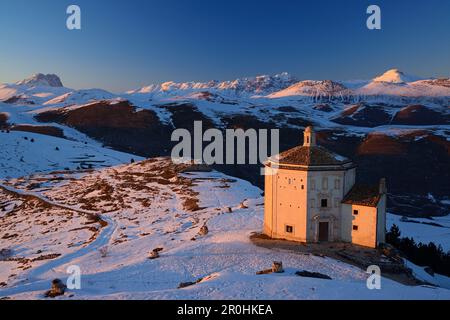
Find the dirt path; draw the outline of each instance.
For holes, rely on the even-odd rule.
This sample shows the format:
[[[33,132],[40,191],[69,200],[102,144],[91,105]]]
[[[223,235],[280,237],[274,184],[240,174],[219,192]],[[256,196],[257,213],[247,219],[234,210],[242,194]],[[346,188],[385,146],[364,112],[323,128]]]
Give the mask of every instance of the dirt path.
[[[102,228],[95,240],[86,246],[74,252],[65,255],[57,259],[49,261],[40,266],[33,268],[20,279],[10,287],[4,290],[0,290],[0,296],[5,296],[32,291],[43,291],[49,288],[50,278],[43,277],[47,273],[68,264],[72,261],[97,250],[109,244],[113,235],[117,229],[117,225],[115,221],[104,215],[79,209],[64,205],[59,204],[52,201],[39,194],[32,192],[26,192],[22,190],[18,190],[11,187],[0,184],[0,189],[15,196],[28,199],[35,199],[43,202],[48,205],[62,209],[71,210],[90,217],[98,219],[101,221]]]
[[[96,212],[88,211],[56,203],[35,192],[28,192],[11,187],[0,183],[0,189],[7,193],[11,194],[17,197],[29,199],[33,199],[37,200],[46,204],[57,208],[62,209],[73,211],[87,216],[93,220],[100,218],[100,222],[104,219]]]

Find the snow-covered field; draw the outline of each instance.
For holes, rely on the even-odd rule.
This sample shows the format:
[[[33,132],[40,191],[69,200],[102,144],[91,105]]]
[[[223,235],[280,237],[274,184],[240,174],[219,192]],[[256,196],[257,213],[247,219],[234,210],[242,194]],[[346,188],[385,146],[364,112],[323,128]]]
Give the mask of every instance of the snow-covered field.
[[[445,252],[450,250],[450,216],[438,217],[433,217],[433,219],[409,218],[405,220],[400,216],[391,214],[388,214],[387,221],[387,228],[390,229],[393,224],[397,225],[400,229],[401,233],[401,237],[412,237],[417,243],[421,242],[425,244],[433,242],[437,245],[441,245]]]
[[[66,170],[86,169],[90,167],[106,167],[129,162],[133,159],[138,160],[141,158],[102,147],[99,143],[87,143],[44,135],[27,132],[12,131],[8,133],[4,132],[0,132],[0,136],[2,151],[0,154],[0,178],[9,178],[25,176],[40,172],[47,172],[51,171]]]
[[[25,262],[14,261],[0,262],[0,281],[7,284],[0,289],[0,296],[15,299],[40,299],[53,278],[66,279],[68,266],[78,265],[82,272],[82,289],[70,291],[62,299],[450,299],[450,290],[425,286],[411,287],[383,278],[381,290],[369,290],[366,286],[367,275],[364,270],[329,258],[258,247],[250,242],[249,235],[262,229],[263,205],[261,190],[244,181],[216,172],[185,172],[186,167],[173,165],[165,158],[99,170],[75,176],[65,176],[63,180],[31,190],[30,186],[38,178],[13,180],[4,187],[17,193],[6,194],[3,190],[0,200],[18,204],[25,203],[20,210],[6,216],[2,221],[2,231],[6,223],[14,226],[15,238],[0,240],[0,248],[9,247],[15,255],[30,259]],[[285,274],[255,275],[257,271],[271,267],[272,261],[282,261],[286,270]],[[295,275],[298,270],[321,272],[330,276],[333,280],[302,278]],[[89,226],[94,228],[77,230],[74,225],[86,226],[86,215],[99,213],[103,224],[98,221]],[[149,260],[149,253],[156,248],[163,248],[159,259]],[[201,278],[199,283],[183,289],[176,289],[181,282],[195,281]],[[53,259],[37,260],[31,258],[49,254],[61,254]],[[206,236],[197,235],[204,223],[210,230]],[[43,232],[53,232],[46,238],[41,237]],[[21,225],[15,224],[16,219],[23,220]],[[47,207],[43,212],[38,206]]]

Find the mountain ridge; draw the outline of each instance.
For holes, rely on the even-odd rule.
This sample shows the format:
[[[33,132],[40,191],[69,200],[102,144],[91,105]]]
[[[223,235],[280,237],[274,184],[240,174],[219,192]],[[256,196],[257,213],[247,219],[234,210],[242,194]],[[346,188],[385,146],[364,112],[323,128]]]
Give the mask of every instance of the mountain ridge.
[[[218,100],[223,100],[227,97],[235,99],[243,98],[258,99],[262,98],[275,99],[289,99],[338,100],[349,100],[357,101],[375,98],[381,100],[390,97],[401,99],[410,98],[450,98],[450,78],[444,78],[421,78],[409,75],[398,69],[391,69],[370,80],[349,80],[345,81],[325,80],[300,80],[286,72],[278,74],[242,78],[226,81],[213,80],[205,82],[177,82],[171,81],[158,84],[153,84],[119,94],[115,94],[102,89],[88,89],[76,90],[64,87],[60,78],[56,75],[51,74],[45,75],[40,73],[13,84],[6,84],[0,85],[0,101],[17,104],[56,105],[79,104],[101,99],[130,98],[135,98],[139,100],[152,100],[176,98],[185,98],[189,100],[200,100],[211,94]]]

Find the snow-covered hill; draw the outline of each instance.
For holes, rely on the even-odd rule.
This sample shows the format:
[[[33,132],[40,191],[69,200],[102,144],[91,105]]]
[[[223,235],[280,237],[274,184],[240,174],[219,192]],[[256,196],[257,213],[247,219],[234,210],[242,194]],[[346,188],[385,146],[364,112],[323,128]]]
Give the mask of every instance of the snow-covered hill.
[[[421,98],[425,101],[438,97],[445,98],[444,101],[448,101],[450,94],[450,79],[421,79],[418,77],[407,75],[397,69],[392,69],[377,77],[370,81],[332,81],[328,80],[324,81],[302,81],[284,90],[267,95],[270,98],[276,98],[309,97],[318,100],[322,99],[333,100],[333,99],[344,100],[362,101],[366,100],[397,103],[406,97],[411,98]]]
[[[420,80],[419,78],[414,76],[408,75],[401,71],[397,69],[390,69],[383,74],[373,79],[374,82],[378,82],[397,83],[405,83],[412,82]]]
[[[55,106],[60,105],[58,106],[77,105],[84,104],[95,101],[104,100],[108,100],[115,99],[117,96],[105,90],[99,89],[87,89],[83,90],[77,90],[71,91],[47,101],[43,104],[46,106]]]
[[[96,168],[111,166],[129,162],[133,159],[138,160],[143,158],[138,156],[116,151],[105,147],[99,142],[69,127],[56,124],[51,125],[39,123],[34,117],[39,110],[45,109],[44,107],[24,106],[0,103],[0,113],[6,120],[7,127],[3,128],[0,122],[0,145],[1,149],[0,156],[0,179],[11,178],[16,178],[42,172]]]
[[[2,150],[0,154],[0,179],[21,177],[38,173],[65,170],[69,171],[74,170],[88,169],[111,166],[130,162],[132,158],[137,160],[143,158],[105,148],[89,139],[85,141],[75,141],[57,137],[29,132],[12,131],[10,132],[0,132],[0,138]]]
[[[50,100],[56,97],[64,94],[72,90],[62,87],[41,86],[43,85],[35,86],[12,84],[5,84],[0,86],[0,101],[7,103],[19,105],[32,105],[36,106],[41,105]]]
[[[45,75],[40,73],[32,76],[31,77],[13,84],[6,84],[0,85],[0,101],[13,104],[34,105],[40,105],[57,96],[67,93],[70,89],[65,88],[57,75],[51,74]]]
[[[90,89],[76,90],[64,87],[60,78],[56,75],[51,74],[47,75],[41,74],[36,74],[27,79],[18,82],[14,84],[6,84],[0,85],[0,101],[10,104],[21,105],[38,108],[44,105],[64,106],[76,104],[81,104],[99,100],[112,99],[116,98],[117,96],[105,90],[99,89]]]
[[[323,81],[302,81],[291,86],[286,89],[269,95],[268,98],[281,98],[285,97],[298,96],[311,97],[315,99],[319,99],[323,98],[327,99],[335,97],[340,98],[346,97],[352,95],[352,91],[343,85],[339,83],[328,80]]]
[[[21,81],[17,82],[17,85],[22,86],[39,86],[58,87],[63,87],[61,80],[57,75],[53,74],[49,74],[45,75],[41,73],[40,73],[33,75],[29,78],[25,79]]]
[[[355,95],[368,96],[383,96],[418,97],[450,97],[450,79],[424,79],[414,76],[408,75],[397,69],[393,69],[387,71],[382,75],[374,79],[369,83],[355,90]]]
[[[390,214],[388,215],[387,226],[389,230],[393,224],[397,225],[400,229],[402,233],[402,237],[412,237],[417,243],[421,242],[425,244],[433,242],[437,245],[441,245],[445,252],[450,251],[450,216],[436,217],[432,219],[418,218],[408,218]]]
[[[153,159],[128,165],[104,169],[81,175],[59,174],[37,175],[28,179],[18,179],[8,182],[0,191],[0,203],[5,209],[0,220],[0,248],[11,248],[10,257],[0,264],[0,296],[15,299],[41,299],[53,278],[66,279],[68,266],[76,265],[81,268],[81,290],[70,290],[62,299],[433,299],[450,299],[450,290],[425,286],[407,286],[383,277],[381,290],[369,290],[366,285],[367,275],[365,270],[330,258],[292,251],[258,247],[249,240],[250,234],[261,231],[263,215],[263,201],[260,190],[247,182],[216,172],[193,172],[189,165],[174,165],[167,159]],[[273,261],[282,261],[285,269],[284,274],[256,275],[257,271],[270,267]],[[307,270],[329,275],[332,281],[295,276],[297,270]],[[160,251],[160,259],[149,260],[150,252],[158,247]],[[193,282],[192,286],[178,290],[180,282]],[[206,224],[210,232],[206,235],[200,235],[199,230]]]

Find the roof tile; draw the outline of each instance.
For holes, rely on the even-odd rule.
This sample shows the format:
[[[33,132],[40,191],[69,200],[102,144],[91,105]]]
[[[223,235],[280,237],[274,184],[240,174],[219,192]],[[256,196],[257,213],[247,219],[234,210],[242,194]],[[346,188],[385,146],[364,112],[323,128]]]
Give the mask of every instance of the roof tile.
[[[379,186],[355,185],[345,197],[341,203],[372,207],[376,207],[381,199],[381,195],[379,191]]]
[[[299,146],[281,153],[271,159],[275,161],[280,164],[304,165],[305,166],[330,166],[346,164],[352,161],[349,159],[334,153],[320,146]]]

